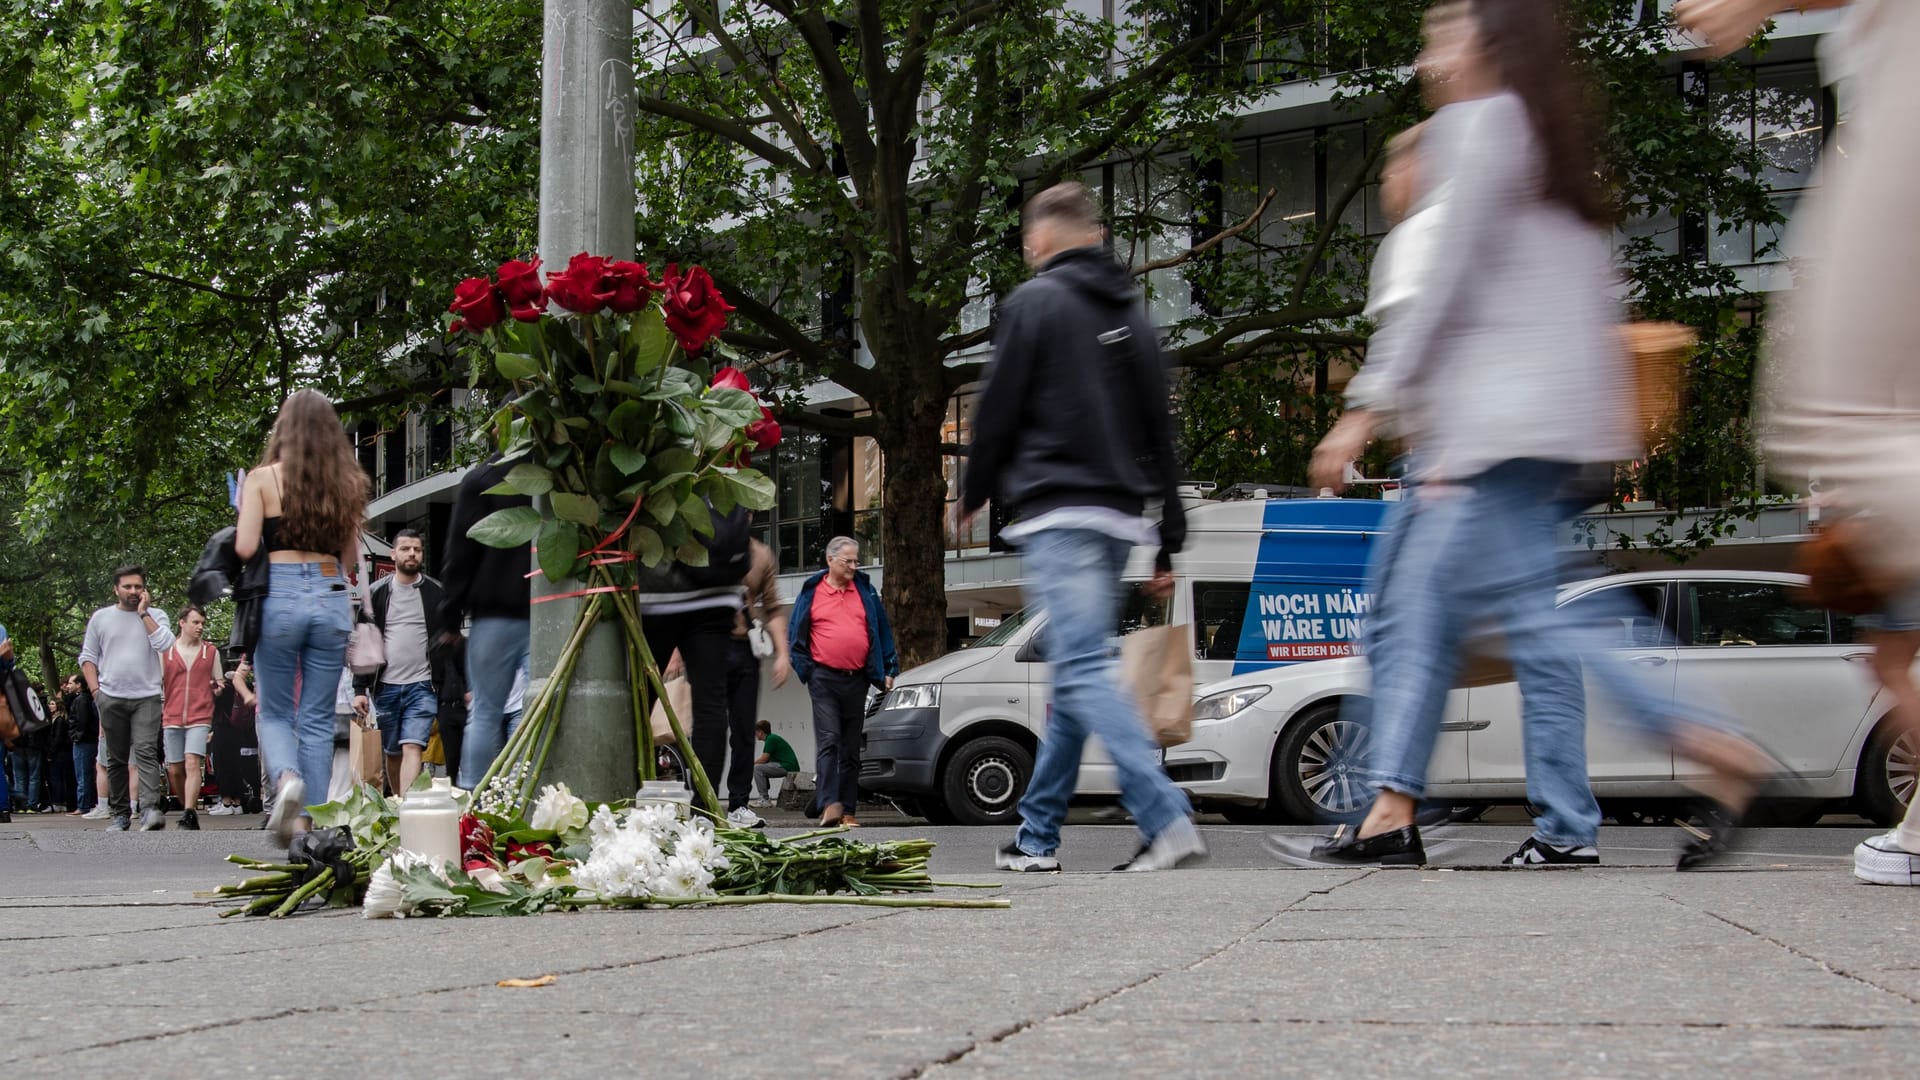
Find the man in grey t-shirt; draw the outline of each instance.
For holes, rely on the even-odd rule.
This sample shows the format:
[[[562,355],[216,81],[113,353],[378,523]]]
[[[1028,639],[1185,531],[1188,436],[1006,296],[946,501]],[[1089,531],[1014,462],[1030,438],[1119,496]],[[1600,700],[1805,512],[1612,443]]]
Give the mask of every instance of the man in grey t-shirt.
[[[393,539],[394,573],[375,583],[369,597],[374,620],[384,634],[385,666],[376,674],[355,678],[355,710],[364,714],[371,702],[381,730],[388,785],[397,793],[407,790],[421,771],[423,751],[429,742],[439,705],[428,650],[440,636],[439,613],[443,595],[438,582],[422,573],[424,545],[421,532],[402,528]]]
[[[82,674],[94,696],[103,734],[111,819],[108,831],[127,831],[130,827],[127,763],[130,748],[139,772],[142,800],[140,829],[147,831],[165,828],[164,806],[169,787],[160,752],[162,717],[162,654],[175,640],[164,611],[150,606],[145,569],[136,565],[122,566],[114,575],[115,604],[99,609],[89,618],[79,659]]]

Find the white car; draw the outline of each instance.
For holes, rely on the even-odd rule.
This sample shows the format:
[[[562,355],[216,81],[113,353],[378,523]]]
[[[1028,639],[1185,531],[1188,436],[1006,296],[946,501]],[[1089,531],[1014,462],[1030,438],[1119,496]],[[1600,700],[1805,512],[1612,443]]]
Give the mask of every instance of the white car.
[[[1793,574],[1731,571],[1654,571],[1597,578],[1563,588],[1560,603],[1578,604],[1608,590],[1624,590],[1640,616],[1621,620],[1620,656],[1646,668],[1678,697],[1711,705],[1734,718],[1796,778],[1797,810],[1808,817],[1848,807],[1885,825],[1898,820],[1916,789],[1916,742],[1889,721],[1890,700],[1872,678],[1869,646],[1857,638],[1852,618],[1793,602],[1805,579]],[[1165,752],[1168,773],[1203,806],[1247,822],[1353,819],[1372,801],[1367,781],[1368,731],[1342,705],[1369,693],[1366,660],[1355,657],[1306,663],[1228,678],[1199,690],[1192,739]],[[1525,800],[1520,693],[1511,681],[1456,690],[1449,695],[1430,771],[1429,798],[1459,804]],[[1589,767],[1595,793],[1617,820],[1656,815],[1692,790],[1683,782],[1705,771],[1609,721],[1611,701],[1589,693]]]

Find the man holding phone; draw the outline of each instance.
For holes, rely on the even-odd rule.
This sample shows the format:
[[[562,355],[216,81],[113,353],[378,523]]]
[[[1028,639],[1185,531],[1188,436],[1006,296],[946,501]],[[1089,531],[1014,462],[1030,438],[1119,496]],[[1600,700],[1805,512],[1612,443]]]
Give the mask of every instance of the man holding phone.
[[[83,677],[93,693],[102,728],[112,821],[107,831],[129,831],[131,819],[127,769],[129,750],[140,771],[139,787],[145,798],[140,827],[143,832],[165,828],[164,808],[169,786],[161,757],[162,697],[162,653],[173,646],[175,639],[164,612],[151,606],[143,567],[128,564],[114,574],[115,604],[97,610],[89,619],[79,660]]]

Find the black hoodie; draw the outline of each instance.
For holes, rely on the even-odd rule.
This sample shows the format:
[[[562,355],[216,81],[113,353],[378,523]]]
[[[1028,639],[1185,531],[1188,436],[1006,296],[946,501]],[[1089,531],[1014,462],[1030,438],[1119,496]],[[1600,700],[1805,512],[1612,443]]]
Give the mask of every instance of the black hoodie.
[[[489,495],[484,492],[502,481],[514,462],[502,462],[498,452],[466,474],[459,483],[441,564],[442,598],[437,625],[459,631],[465,616],[528,619],[531,587],[527,576],[532,564],[529,544],[503,549],[488,547],[469,537],[468,530],[481,519],[498,510],[514,506],[531,506],[531,499],[523,495]]]
[[[1097,507],[1137,515],[1154,496],[1164,500],[1159,565],[1166,568],[1185,540],[1185,520],[1177,489],[1180,471],[1174,451],[1165,364],[1141,296],[1126,269],[1102,246],[1063,251],[1004,301],[996,315],[994,358],[975,413],[962,490],[962,510],[974,512],[992,497],[1018,518],[1030,519],[1055,509]]]

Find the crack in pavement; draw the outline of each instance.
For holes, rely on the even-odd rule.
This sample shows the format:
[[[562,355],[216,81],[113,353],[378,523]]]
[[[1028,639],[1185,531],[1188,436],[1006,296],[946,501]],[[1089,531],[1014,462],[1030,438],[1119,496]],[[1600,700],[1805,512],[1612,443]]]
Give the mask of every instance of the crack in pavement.
[[[1170,973],[1166,971],[1155,971],[1046,1015],[1022,1019],[995,1031],[982,1038],[976,1038],[961,1048],[895,1076],[895,1080],[919,1080],[933,1069],[959,1062],[983,1047],[997,1045],[1012,1037],[1046,1023],[1072,1017],[1131,990],[1148,984]],[[1312,897],[1327,895],[1338,889],[1367,879],[1381,870],[1374,868],[1321,889],[1311,889],[1252,926],[1245,933],[1178,969],[1180,973],[1190,972],[1234,947],[1246,943],[1281,916]]]
[[[1272,1018],[1183,1018],[1179,1022],[1183,1025],[1255,1025],[1340,1027],[1345,1026],[1400,1028],[1419,1030],[1442,1028],[1534,1029],[1575,1031],[1585,1029],[1652,1030],[1803,1031],[1833,1031],[1856,1032],[1913,1030],[1919,1023],[1849,1023],[1843,1022],[1783,1023],[1738,1023],[1703,1021],[1645,1022],[1637,1021],[1561,1021],[1428,1019],[1406,1020],[1382,1018],[1357,1018],[1327,1019],[1304,1017]],[[1093,1023],[1137,1026],[1138,1020],[1088,1020]]]
[[[1878,983],[1864,976],[1837,966],[1818,956],[1704,907],[1696,906],[1658,889],[1652,889],[1654,894],[1689,911],[1704,915],[1771,945],[1793,956],[1816,966],[1830,974],[1862,985],[1900,999],[1910,1004],[1920,1005],[1920,996]]]
[[[85,1052],[158,1041],[211,1030],[303,1016],[348,1013],[392,1001],[490,988],[494,983],[484,982],[411,990],[357,1001],[291,1008],[257,1016],[233,1018],[160,1032],[154,1032],[61,1049],[44,1054],[0,1060],[0,1065],[18,1065]],[[783,941],[792,941],[857,925],[865,925],[906,914],[916,909],[886,909],[874,915],[792,933],[758,937],[749,940],[689,950],[672,955],[554,970],[551,974],[561,977],[643,967],[655,963],[706,956]]]

